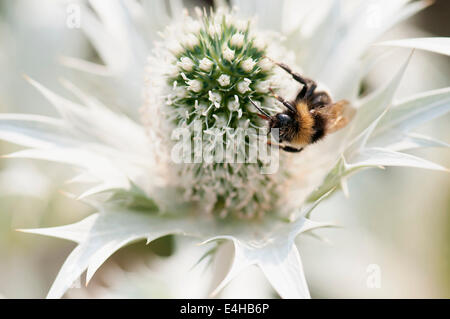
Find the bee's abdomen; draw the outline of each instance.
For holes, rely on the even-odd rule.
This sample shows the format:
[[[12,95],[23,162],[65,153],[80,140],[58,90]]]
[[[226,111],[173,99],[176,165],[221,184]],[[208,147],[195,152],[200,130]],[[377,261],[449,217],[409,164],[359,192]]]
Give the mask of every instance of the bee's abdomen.
[[[322,115],[316,113],[316,114],[313,115],[314,122],[313,129],[313,133],[311,137],[311,143],[313,143],[319,140],[325,136],[326,120]]]

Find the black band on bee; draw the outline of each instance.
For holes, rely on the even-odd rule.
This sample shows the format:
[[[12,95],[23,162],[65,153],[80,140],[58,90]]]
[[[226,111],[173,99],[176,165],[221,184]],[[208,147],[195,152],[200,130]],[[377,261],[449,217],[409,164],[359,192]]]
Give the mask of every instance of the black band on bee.
[[[328,93],[324,92],[317,92],[310,100],[310,101],[308,104],[308,106],[310,110],[312,109],[319,108],[328,104],[332,103],[332,101]]]
[[[280,148],[282,149],[282,150],[287,152],[294,153],[298,153],[302,151],[304,149],[302,148],[296,148],[288,146],[284,146]]]
[[[311,143],[313,143],[321,139],[325,135],[326,121],[326,119],[321,115],[316,113],[312,115],[314,119],[314,124],[313,128],[314,132],[311,138]]]

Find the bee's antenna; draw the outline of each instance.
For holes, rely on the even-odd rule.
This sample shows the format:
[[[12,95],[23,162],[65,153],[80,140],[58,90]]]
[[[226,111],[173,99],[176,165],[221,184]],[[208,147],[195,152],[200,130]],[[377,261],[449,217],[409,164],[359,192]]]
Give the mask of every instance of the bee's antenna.
[[[258,115],[265,120],[269,120],[271,117],[268,113],[263,110],[250,98],[249,99],[252,104],[261,114]]]

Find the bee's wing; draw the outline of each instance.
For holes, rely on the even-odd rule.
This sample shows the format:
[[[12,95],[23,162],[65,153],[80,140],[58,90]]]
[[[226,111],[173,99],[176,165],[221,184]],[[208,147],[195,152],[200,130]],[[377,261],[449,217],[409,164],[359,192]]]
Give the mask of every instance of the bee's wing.
[[[327,125],[326,129],[327,133],[332,133],[346,126],[350,119],[354,113],[354,109],[350,105],[350,103],[346,100],[341,100],[337,102],[323,107],[314,111],[324,116],[327,120]]]

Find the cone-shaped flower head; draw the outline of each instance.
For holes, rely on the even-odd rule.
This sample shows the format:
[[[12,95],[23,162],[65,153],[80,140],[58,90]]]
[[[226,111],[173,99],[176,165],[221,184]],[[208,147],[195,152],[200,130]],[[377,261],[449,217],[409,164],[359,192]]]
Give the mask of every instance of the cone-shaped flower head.
[[[281,186],[282,173],[261,174],[271,160],[280,160],[267,145],[265,130],[267,123],[258,116],[258,112],[249,99],[264,106],[271,105],[276,108],[274,100],[269,94],[269,87],[280,87],[280,81],[289,81],[287,76],[278,76],[273,63],[266,57],[267,53],[278,55],[281,45],[273,40],[270,45],[262,45],[264,35],[255,31],[251,21],[237,21],[224,11],[209,15],[200,14],[197,19],[186,16],[182,22],[165,30],[164,38],[150,59],[148,70],[147,102],[144,108],[144,117],[152,136],[160,136],[162,145],[166,145],[165,162],[178,162],[171,177],[184,193],[184,200],[201,202],[200,209],[224,217],[229,215],[250,218],[268,211],[276,205]],[[184,134],[188,135],[187,139],[183,141],[184,151],[180,148],[180,154],[176,153],[174,138]],[[180,134],[174,133],[177,129],[184,129]]]

